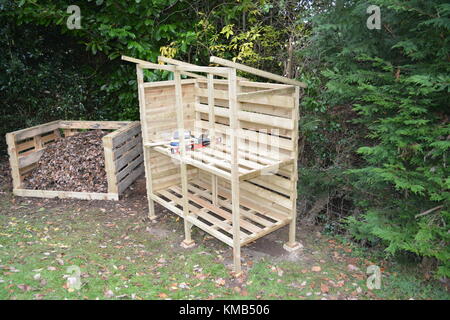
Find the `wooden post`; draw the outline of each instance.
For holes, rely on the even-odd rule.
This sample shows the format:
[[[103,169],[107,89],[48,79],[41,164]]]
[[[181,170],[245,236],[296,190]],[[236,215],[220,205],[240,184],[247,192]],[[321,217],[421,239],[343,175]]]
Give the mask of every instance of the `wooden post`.
[[[231,168],[232,213],[233,233],[233,245],[234,271],[237,277],[241,272],[241,254],[240,231],[240,201],[239,182],[238,159],[238,130],[239,126],[238,121],[237,83],[236,74],[236,69],[232,68],[229,71],[229,98],[230,120]]]
[[[290,178],[291,186],[291,194],[290,199],[292,203],[291,220],[289,227],[289,239],[287,243],[283,246],[285,250],[290,252],[294,251],[303,247],[300,243],[296,242],[296,222],[297,208],[296,204],[297,200],[297,195],[298,165],[297,166],[298,158],[298,131],[299,109],[299,87],[295,87],[295,107],[292,111],[292,117],[293,125],[294,129],[292,135],[292,140],[294,144],[293,150],[291,154],[294,159],[292,166],[291,179]]]
[[[13,185],[13,189],[19,189],[21,185],[21,181],[19,169],[19,164],[18,157],[16,149],[15,137],[12,133],[7,133],[6,136],[6,140],[8,147],[9,160],[12,174]]]
[[[43,146],[41,135],[38,135],[33,138],[34,142],[34,146],[36,151],[39,150],[40,150],[44,147]]]
[[[113,149],[112,137],[107,135],[102,138],[104,148],[105,162],[105,167],[108,189],[108,193],[118,193],[118,188],[114,158]]]
[[[185,238],[181,245],[181,246],[185,248],[189,248],[194,246],[194,242],[191,237],[191,230],[192,224],[188,222],[187,218],[189,215],[189,200],[188,195],[187,172],[187,166],[185,161],[186,153],[185,133],[184,122],[184,112],[183,108],[182,95],[181,76],[179,71],[174,71],[175,89],[175,103],[177,119],[177,126],[179,141],[180,165],[180,171],[182,191],[183,201],[183,210]]]
[[[141,125],[143,144],[145,146],[146,143],[148,143],[147,138],[147,128],[145,114],[145,95],[144,80],[143,69],[138,65],[136,65],[138,91],[140,110]],[[144,147],[144,163],[145,168],[146,184],[149,212],[148,216],[150,220],[156,220],[155,207],[154,202],[152,198],[153,192],[152,177],[150,161],[150,148]]]
[[[210,146],[211,150],[215,148],[216,140],[215,129],[214,96],[214,75],[208,72],[207,79],[208,98],[209,116],[209,128]],[[212,195],[212,203],[217,207],[218,201],[218,195],[217,176],[212,174],[212,179],[211,183],[212,187],[211,189]]]

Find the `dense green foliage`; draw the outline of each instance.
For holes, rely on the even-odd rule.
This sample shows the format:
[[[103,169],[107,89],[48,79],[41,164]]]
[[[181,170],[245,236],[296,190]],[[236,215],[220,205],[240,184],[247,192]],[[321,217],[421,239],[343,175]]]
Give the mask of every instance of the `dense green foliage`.
[[[346,232],[364,244],[384,246],[390,254],[403,251],[438,261],[438,275],[450,276],[449,228],[449,171],[448,150],[450,144],[449,107],[450,58],[449,53],[450,6],[443,0],[310,1],[306,0],[210,1],[144,0],[126,1],[86,1],[78,4],[81,9],[81,30],[69,30],[66,25],[70,1],[28,0],[14,1],[2,0],[0,4],[1,35],[0,40],[0,97],[2,101],[0,132],[2,140],[5,132],[56,119],[87,119],[132,120],[139,118],[134,67],[120,60],[122,54],[156,62],[157,56],[161,54],[199,64],[208,64],[208,55],[217,55],[308,82],[309,86],[304,92],[301,103],[300,143],[301,157],[299,188],[301,216],[309,222],[322,224],[330,232]],[[381,30],[369,30],[366,26],[368,5],[378,5],[381,9]],[[169,79],[171,73],[147,71],[146,76],[149,80]]]
[[[450,222],[449,200],[450,174],[448,151],[450,146],[449,105],[450,75],[449,53],[450,5],[444,1],[360,1],[349,1],[341,8],[317,16],[313,51],[324,51],[322,63],[327,68],[323,71],[327,90],[322,95],[330,105],[352,105],[357,114],[351,121],[368,129],[367,143],[359,140],[357,151],[366,162],[358,164],[354,169],[345,171],[353,188],[353,199],[357,207],[363,210],[363,214],[350,216],[347,220],[351,231],[360,239],[381,240],[386,243],[389,254],[404,250],[423,256],[432,257],[440,261],[439,274],[450,276],[449,226]],[[378,4],[382,9],[382,30],[370,30],[364,27],[366,15],[365,11],[369,4]]]

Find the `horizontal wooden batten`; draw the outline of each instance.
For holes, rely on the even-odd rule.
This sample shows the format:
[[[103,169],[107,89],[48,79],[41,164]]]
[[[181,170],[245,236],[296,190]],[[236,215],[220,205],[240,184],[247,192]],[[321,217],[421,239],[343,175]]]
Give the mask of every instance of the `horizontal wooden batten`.
[[[160,88],[162,89],[170,87],[174,87],[175,83],[175,81],[171,80],[167,81],[163,81],[151,82],[144,82],[143,85],[144,88]],[[182,85],[189,84],[195,84],[196,82],[196,80],[188,79],[183,79],[185,80],[181,80]]]
[[[301,87],[306,89],[307,85],[305,83],[274,74],[269,72],[264,71],[251,67],[247,66],[224,59],[218,57],[210,56],[210,63],[216,63],[228,67],[233,68],[249,73],[279,82],[292,85]]]
[[[247,92],[243,92],[237,95],[239,101],[243,101],[242,98],[256,98],[269,95],[271,97],[293,97],[291,96],[292,95],[288,96],[282,94],[290,94],[295,90],[295,86],[287,86],[287,87],[268,89],[255,91]]]
[[[294,128],[293,122],[288,119],[277,117],[245,111],[237,111],[238,119],[244,121],[256,123],[276,128],[280,128],[288,130],[293,130]],[[215,115],[222,117],[228,118],[230,117],[229,110],[226,108],[215,107],[214,110]],[[209,113],[209,108],[207,105],[196,103],[195,106],[195,111],[205,113]]]
[[[238,102],[245,102],[249,103],[256,104],[268,105],[272,107],[277,107],[289,109],[294,109],[294,98],[291,96],[276,95],[260,94],[256,94],[257,92],[252,92],[250,93],[242,93],[237,96]],[[228,100],[229,99],[227,90],[214,90],[214,99]],[[195,95],[206,98],[208,97],[208,90],[201,88],[195,88]],[[275,89],[263,90],[259,92],[276,90],[289,90],[284,88],[280,88],[279,89]]]
[[[293,141],[285,138],[279,137],[271,133],[269,129],[267,132],[259,132],[242,128],[238,132],[238,136],[243,142],[247,141],[270,146],[291,151],[293,150]],[[229,126],[224,125],[216,123],[214,126],[216,132],[229,136],[230,130]],[[194,123],[195,128],[207,130],[209,129],[209,125],[208,121],[199,120]]]
[[[52,122],[46,124],[40,125],[26,129],[19,130],[12,133],[16,142],[29,138],[49,132],[57,129],[60,128],[60,120]]]
[[[59,128],[64,129],[88,129],[111,130],[116,130],[128,125],[131,122],[121,121],[66,121],[60,121]]]
[[[119,200],[118,194],[105,193],[83,192],[60,191],[42,190],[17,189],[14,189],[13,194],[17,196],[28,197],[49,198],[53,198],[68,199],[66,198],[85,200]]]

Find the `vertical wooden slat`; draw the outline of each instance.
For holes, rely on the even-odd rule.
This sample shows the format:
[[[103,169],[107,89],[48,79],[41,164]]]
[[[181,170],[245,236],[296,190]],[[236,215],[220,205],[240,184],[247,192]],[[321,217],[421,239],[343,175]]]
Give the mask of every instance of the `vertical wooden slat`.
[[[290,199],[292,203],[291,219],[292,219],[289,225],[289,238],[288,242],[284,247],[289,251],[298,249],[302,246],[296,242],[296,222],[297,208],[296,204],[297,200],[297,190],[298,170],[297,166],[298,158],[298,132],[299,110],[299,92],[300,88],[296,85],[295,92],[295,106],[292,112],[292,119],[294,131],[293,129],[292,134],[293,150],[291,155],[294,160],[293,166],[290,179],[291,183],[291,192]]]
[[[35,151],[40,150],[43,148],[42,139],[41,135],[38,135],[33,138],[34,143]]]
[[[68,129],[63,129],[63,131],[64,137],[68,137],[72,136],[76,134],[76,130]]]
[[[213,149],[215,148],[216,139],[215,132],[215,124],[214,101],[214,75],[210,73],[207,76],[208,101],[209,111],[208,119],[209,121],[209,128],[210,148]],[[218,205],[218,198],[217,175],[211,175],[212,191],[212,201],[214,205]]]
[[[241,255],[240,232],[240,203],[239,182],[238,159],[238,131],[239,127],[238,120],[237,84],[236,74],[236,70],[232,68],[229,71],[229,98],[230,120],[231,168],[231,172],[232,210],[233,236],[233,248],[234,270],[235,274],[237,275],[241,273]]]
[[[56,129],[53,131],[56,138],[61,138],[61,133],[59,128],[57,129]]]
[[[116,171],[114,159],[113,148],[112,138],[107,135],[102,138],[104,148],[105,162],[105,167],[108,189],[108,193],[118,194],[118,187],[117,178],[115,172]]]
[[[184,160],[186,152],[186,146],[184,134],[185,134],[184,121],[184,112],[183,108],[182,95],[181,76],[179,72],[175,70],[174,74],[175,86],[175,103],[177,119],[177,126],[179,141],[179,152],[181,157],[180,166],[181,185],[182,187],[184,224],[185,238],[182,244],[185,247],[193,246],[193,242],[191,238],[191,230],[192,224],[188,222],[187,218],[189,215],[189,202],[188,195],[187,172],[186,163]]]
[[[143,69],[138,65],[136,65],[138,92],[140,110],[141,128],[142,133],[143,145],[149,142],[147,140],[148,133],[146,120],[145,113],[146,115],[145,95],[144,80]],[[152,220],[156,219],[155,208],[154,200],[152,199],[153,191],[152,173],[151,169],[150,160],[151,155],[150,152],[150,148],[144,147],[144,162],[146,182],[147,196],[149,211],[148,217]]]
[[[16,148],[15,136],[11,133],[7,133],[6,136],[6,140],[8,147],[9,160],[11,169],[13,184],[13,189],[19,189],[21,185],[21,181],[19,169],[19,163]]]

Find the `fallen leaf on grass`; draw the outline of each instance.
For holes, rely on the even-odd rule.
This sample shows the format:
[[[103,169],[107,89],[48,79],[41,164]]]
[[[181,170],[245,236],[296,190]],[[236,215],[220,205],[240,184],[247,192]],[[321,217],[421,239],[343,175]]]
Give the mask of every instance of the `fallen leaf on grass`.
[[[18,288],[26,292],[30,291],[31,289],[32,288],[28,285],[24,284],[20,284],[16,286],[18,287]]]
[[[345,283],[342,279],[340,282],[339,280],[336,284],[336,287],[343,287]]]
[[[347,269],[352,272],[354,271],[358,271],[360,269],[354,265],[350,264],[347,266]]]
[[[215,280],[216,286],[224,286],[226,282],[224,279],[220,278],[219,278]]]
[[[114,294],[112,290],[108,290],[104,291],[104,296],[107,298],[111,298],[115,295]]]
[[[313,266],[311,269],[311,271],[316,272],[320,272],[321,271],[321,267],[319,266]]]
[[[329,287],[327,285],[323,284],[321,284],[320,289],[321,287],[321,292],[324,293],[328,293],[329,291]]]
[[[199,273],[195,275],[195,278],[201,280],[202,280],[206,279],[208,275],[206,274]]]
[[[160,298],[164,299],[168,297],[168,295],[164,293],[160,293],[158,294],[159,298]]]

